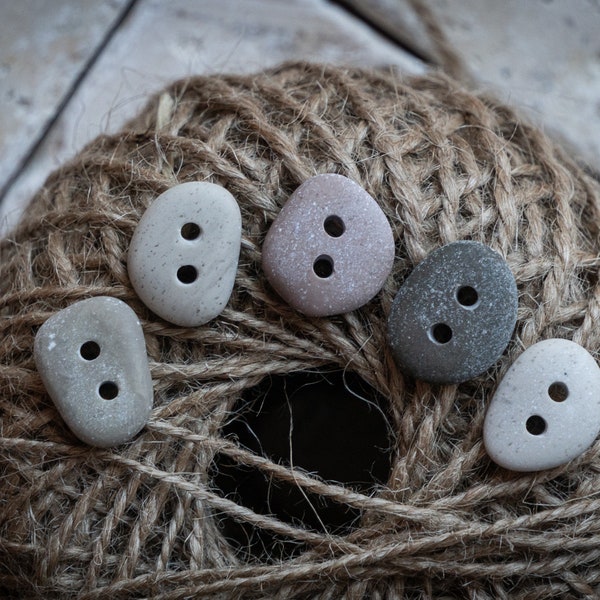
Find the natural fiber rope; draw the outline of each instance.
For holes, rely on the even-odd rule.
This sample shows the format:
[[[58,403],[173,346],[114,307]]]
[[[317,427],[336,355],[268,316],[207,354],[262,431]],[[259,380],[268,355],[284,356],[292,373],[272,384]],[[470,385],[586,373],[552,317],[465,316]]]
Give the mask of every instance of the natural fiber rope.
[[[481,437],[485,409],[501,376],[525,347],[550,336],[571,338],[597,356],[600,343],[600,240],[600,186],[541,134],[503,106],[470,94],[441,76],[404,79],[392,73],[292,63],[254,76],[216,76],[188,79],[168,88],[120,135],[100,137],[46,182],[18,230],[1,246],[0,305],[0,591],[4,597],[112,599],[148,597],[170,600],[201,597],[244,598],[594,598],[600,596],[600,442],[565,467],[536,474],[514,474],[494,466],[484,452]],[[241,394],[267,376],[332,367],[354,371],[390,401],[397,441],[392,473],[386,489],[371,498],[272,462],[221,438],[218,432]],[[436,247],[458,239],[476,239],[490,245],[507,259],[519,286],[518,325],[506,355],[487,374],[459,386],[432,386],[403,378],[396,369],[386,341],[386,320],[394,294],[412,267]],[[354,179],[377,199],[392,225],[396,242],[396,265],[382,292],[363,309],[327,320],[302,317],[280,301],[264,279],[259,263],[265,232],[293,190],[309,176],[334,171]],[[110,294],[131,304],[144,328],[156,399],[150,423],[134,442],[108,451],[86,447],[69,433],[46,394],[31,357],[36,329],[52,314],[79,299]],[[205,179],[225,186],[241,203],[244,231],[239,270],[232,298],[222,316],[205,326],[189,330],[170,325],[149,312],[134,294],[126,272],[126,250],[140,216],[158,194],[177,183]],[[345,538],[301,529],[224,499],[210,486],[209,469],[215,453],[364,512],[361,525]],[[242,564],[218,528],[219,513],[304,543],[307,550],[294,559],[272,564]]]

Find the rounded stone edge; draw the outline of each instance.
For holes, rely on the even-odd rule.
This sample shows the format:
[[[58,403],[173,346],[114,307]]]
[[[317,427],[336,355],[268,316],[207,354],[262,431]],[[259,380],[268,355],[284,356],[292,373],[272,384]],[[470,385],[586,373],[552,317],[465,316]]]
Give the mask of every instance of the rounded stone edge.
[[[494,399],[503,383],[504,377],[498,384],[486,411],[482,431],[482,440],[485,451],[490,460],[500,467],[509,471],[520,473],[533,473],[558,468],[567,464],[578,457],[592,446],[600,433],[600,408],[594,435],[590,435],[590,440],[580,448],[576,454],[559,463],[551,461],[538,461],[535,466],[528,468],[517,467],[502,458],[502,452],[496,450],[498,444],[491,436],[488,423],[491,418]],[[600,367],[593,356],[587,349],[573,341],[563,338],[549,338],[535,343],[524,350],[514,361],[505,375],[506,376],[514,366],[520,364],[531,350],[537,353],[541,352],[546,345],[560,343],[567,350],[575,348],[578,353],[583,349],[586,361],[595,369],[596,376],[600,384]]]
[[[140,286],[135,282],[135,278],[131,276],[131,271],[138,262],[137,253],[131,251],[135,241],[142,233],[140,224],[143,228],[144,219],[149,209],[166,194],[170,194],[173,190],[187,188],[192,193],[198,193],[201,189],[218,190],[227,194],[230,207],[240,228],[239,247],[233,270],[237,272],[243,233],[243,223],[241,211],[239,204],[231,192],[221,185],[206,181],[189,181],[173,185],[156,197],[139,219],[129,243],[126,255],[126,263],[129,281],[137,296],[150,311],[168,323],[180,327],[198,327],[207,323],[219,316],[227,305],[233,292],[236,276],[233,277],[232,284],[226,299],[221,308],[207,317],[197,318],[173,318],[157,307],[157,303],[147,299],[147,295],[145,291],[140,292]]]
[[[382,290],[393,269],[396,251],[393,231],[388,219],[379,204],[371,194],[357,182],[350,178],[338,173],[322,173],[313,176],[302,182],[291,194],[267,230],[261,249],[261,267],[269,284],[285,303],[298,312],[308,317],[321,318],[335,316],[352,312],[361,308],[373,300]],[[360,304],[354,303],[349,304],[343,308],[337,308],[333,310],[314,310],[303,308],[297,303],[297,295],[277,283],[280,272],[272,268],[271,264],[265,263],[264,256],[268,254],[273,243],[273,225],[281,215],[285,213],[287,204],[298,194],[304,193],[307,185],[311,185],[319,179],[337,179],[343,186],[355,187],[367,196],[371,203],[380,211],[386,226],[386,238],[388,236],[389,256],[385,258],[386,267],[381,270],[386,273],[381,278],[381,282],[373,293],[365,294],[366,300],[361,300]]]
[[[437,248],[427,255],[421,262],[417,264],[405,279],[399,288],[392,302],[387,321],[388,340],[396,365],[401,372],[414,379],[432,384],[460,384],[482,375],[498,361],[510,343],[517,322],[518,300],[518,289],[514,275],[505,259],[497,252],[487,244],[474,240],[457,240]],[[484,368],[473,369],[468,375],[454,377],[443,374],[439,375],[435,374],[425,378],[421,373],[413,369],[412,365],[406,362],[403,357],[404,353],[399,350],[399,344],[395,343],[396,336],[392,334],[392,322],[399,309],[398,307],[402,298],[409,292],[402,293],[413,274],[421,272],[424,263],[450,246],[466,246],[479,247],[486,252],[488,259],[497,261],[504,266],[507,277],[507,282],[511,287],[513,302],[510,324],[504,337],[506,341],[494,360]]]
[[[33,357],[37,372],[54,407],[73,436],[88,446],[99,448],[110,448],[130,442],[146,426],[153,408],[154,392],[152,378],[147,360],[147,353],[143,329],[136,312],[125,302],[112,296],[94,296],[73,303],[64,308],[57,311],[42,323],[35,334],[33,348]],[[143,346],[146,363],[144,382],[146,388],[143,397],[145,401],[144,414],[139,419],[134,431],[115,436],[111,441],[99,442],[93,435],[89,435],[80,429],[65,412],[62,406],[55,401],[54,396],[57,392],[49,383],[43,373],[49,367],[41,361],[44,353],[40,351],[40,345],[47,337],[47,331],[58,319],[66,317],[72,309],[85,304],[112,304],[130,315],[131,323],[135,321],[139,334],[140,350]]]

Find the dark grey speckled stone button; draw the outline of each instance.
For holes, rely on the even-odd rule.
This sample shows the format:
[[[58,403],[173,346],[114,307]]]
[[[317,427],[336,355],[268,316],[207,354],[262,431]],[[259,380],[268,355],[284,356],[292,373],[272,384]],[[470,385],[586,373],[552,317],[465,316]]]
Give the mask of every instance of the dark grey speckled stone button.
[[[395,250],[393,233],[385,215],[375,200],[357,183],[339,174],[323,174],[308,179],[293,193],[270,228],[263,245],[262,265],[267,279],[283,299],[295,309],[309,316],[328,316],[350,312],[369,302],[381,289],[392,268]]]
[[[418,379],[434,383],[457,383],[468,380],[482,373],[495,363],[507,346],[515,326],[517,310],[517,290],[514,277],[502,257],[486,245],[473,241],[459,241],[447,245],[433,252],[413,270],[400,289],[393,303],[388,323],[390,343],[397,363],[402,371]]]

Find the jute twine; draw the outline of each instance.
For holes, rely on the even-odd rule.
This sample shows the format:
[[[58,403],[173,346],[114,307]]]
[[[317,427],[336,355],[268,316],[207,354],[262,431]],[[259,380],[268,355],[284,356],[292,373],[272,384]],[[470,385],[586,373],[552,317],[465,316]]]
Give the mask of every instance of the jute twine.
[[[515,474],[494,466],[481,445],[484,413],[501,376],[522,350],[545,337],[571,338],[597,356],[600,340],[599,230],[600,186],[540,133],[505,107],[471,94],[441,76],[405,79],[393,73],[291,63],[255,76],[204,76],[176,83],[154,99],[141,116],[119,135],[100,137],[47,181],[18,230],[1,246],[0,305],[0,586],[5,597],[106,599],[149,597],[173,600],[188,598],[594,598],[600,596],[600,442],[564,467],[535,474]],[[335,367],[356,373],[389,400],[397,441],[388,486],[369,497],[257,456],[220,436],[220,429],[243,392],[270,375]],[[495,367],[475,380],[458,386],[432,386],[404,378],[396,369],[386,342],[386,320],[394,294],[413,266],[440,245],[461,239],[482,240],[506,258],[520,288],[518,322],[510,347]],[[361,310],[333,318],[307,318],[287,308],[265,281],[260,267],[261,247],[266,231],[293,190],[311,175],[335,171],[355,180],[377,199],[393,227],[396,243],[396,266],[380,294]],[[35,332],[46,319],[75,301],[102,294],[125,300],[138,314],[145,333],[155,395],[150,423],[132,443],[108,450],[89,448],[70,435],[45,391],[31,357]],[[232,299],[220,318],[195,330],[172,326],[155,316],[137,299],[126,273],[126,252],[138,219],[156,196],[178,182],[205,180],[225,186],[241,204],[244,234],[238,274]],[[216,453],[363,512],[360,526],[344,537],[289,525],[224,499],[209,483],[209,467]],[[237,556],[217,526],[222,513],[304,544],[307,550],[290,560],[251,564]]]

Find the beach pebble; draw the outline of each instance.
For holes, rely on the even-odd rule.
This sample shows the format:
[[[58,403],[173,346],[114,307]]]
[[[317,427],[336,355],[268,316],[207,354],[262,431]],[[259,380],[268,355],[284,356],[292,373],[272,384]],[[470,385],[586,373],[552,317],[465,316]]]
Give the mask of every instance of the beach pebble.
[[[110,297],[96,297],[77,302],[52,316],[38,330],[34,344],[34,355],[37,369],[48,392],[65,422],[78,438],[92,446],[109,447],[123,443],[134,437],[146,423],[152,407],[153,390],[142,329],[134,312],[123,301]]]
[[[328,316],[349,312],[366,304],[379,292],[391,270],[395,252],[393,235],[386,217],[374,199],[356,183],[340,174],[324,174],[310,178],[295,190],[271,226],[264,242],[262,264],[267,279],[280,296],[295,309],[309,316]]]
[[[241,216],[239,207],[233,196],[221,186],[206,182],[189,182],[174,186],[159,196],[146,211],[140,220],[131,241],[128,254],[128,271],[131,282],[138,296],[154,313],[173,324],[192,327],[204,324],[220,314],[230,298],[236,275],[241,243]]]
[[[489,455],[498,465],[514,471],[535,471],[554,468],[567,462],[578,456],[594,442],[600,430],[600,369],[593,358],[584,348],[573,342],[562,339],[548,339],[531,346],[516,359],[501,381],[490,404],[484,423],[484,444]]]
[[[456,383],[465,381],[482,373],[495,363],[507,346],[516,323],[517,307],[517,290],[514,277],[503,258],[487,246],[476,241],[458,241],[437,249],[416,267],[403,283],[394,300],[388,322],[389,339],[397,364],[402,371],[415,378],[429,382],[444,383]]]

